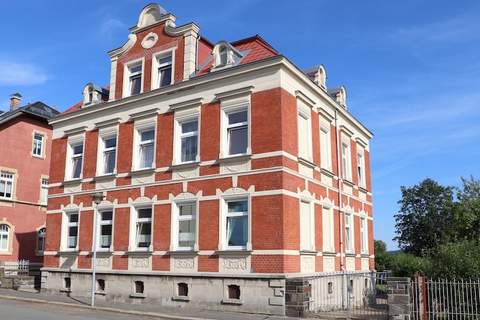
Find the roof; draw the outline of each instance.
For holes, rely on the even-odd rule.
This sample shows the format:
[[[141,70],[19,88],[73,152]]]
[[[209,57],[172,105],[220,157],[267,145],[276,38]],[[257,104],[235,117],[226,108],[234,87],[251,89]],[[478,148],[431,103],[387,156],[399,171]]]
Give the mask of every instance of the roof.
[[[6,112],[0,113],[0,124],[2,124],[21,115],[29,115],[43,119],[48,120],[54,117],[60,113],[57,110],[49,106],[42,102],[38,101],[37,102],[31,103],[13,110],[8,111]]]

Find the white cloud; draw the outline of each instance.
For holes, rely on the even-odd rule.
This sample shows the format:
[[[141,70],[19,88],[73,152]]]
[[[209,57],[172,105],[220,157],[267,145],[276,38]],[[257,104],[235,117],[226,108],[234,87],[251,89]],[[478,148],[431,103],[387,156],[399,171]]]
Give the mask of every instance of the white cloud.
[[[43,69],[39,67],[29,63],[22,63],[14,61],[8,60],[0,61],[0,86],[23,86],[43,84],[48,80],[48,76]]]
[[[110,17],[103,19],[103,20],[100,26],[100,32],[103,36],[107,35],[111,35],[111,33],[115,32],[118,30],[126,30],[126,26],[123,22],[118,19],[111,17]]]

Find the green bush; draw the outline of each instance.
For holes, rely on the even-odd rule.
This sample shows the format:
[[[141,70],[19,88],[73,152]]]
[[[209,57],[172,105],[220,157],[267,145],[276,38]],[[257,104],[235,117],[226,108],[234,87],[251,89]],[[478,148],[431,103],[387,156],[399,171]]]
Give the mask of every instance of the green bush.
[[[448,279],[461,278],[467,279],[469,278],[476,279],[480,278],[480,242],[472,240],[471,241],[465,240],[464,241],[452,242],[439,246],[435,251],[431,253],[431,266],[426,275],[432,278],[444,278]]]

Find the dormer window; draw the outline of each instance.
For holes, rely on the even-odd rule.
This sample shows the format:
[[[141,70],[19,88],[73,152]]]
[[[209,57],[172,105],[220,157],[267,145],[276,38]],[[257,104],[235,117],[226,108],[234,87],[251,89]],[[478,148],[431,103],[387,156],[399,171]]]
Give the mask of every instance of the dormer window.
[[[223,41],[215,46],[212,52],[214,58],[213,71],[217,68],[222,68],[235,65],[243,58],[242,54],[235,48],[227,42]]]
[[[226,47],[222,47],[220,50],[219,55],[220,60],[219,61],[219,66],[225,66],[227,64],[228,54],[227,49]]]
[[[90,82],[84,87],[83,92],[83,106],[88,106],[102,102],[104,93],[106,95],[108,94],[106,90],[97,86]]]

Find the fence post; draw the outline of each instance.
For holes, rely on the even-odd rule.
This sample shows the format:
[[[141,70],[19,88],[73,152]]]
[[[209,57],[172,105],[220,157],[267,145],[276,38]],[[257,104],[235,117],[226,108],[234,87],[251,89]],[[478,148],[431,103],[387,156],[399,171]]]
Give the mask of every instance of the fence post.
[[[388,297],[388,313],[389,319],[396,320],[409,320],[411,316],[411,308],[410,301],[411,285],[410,278],[406,277],[392,277],[387,279]]]

